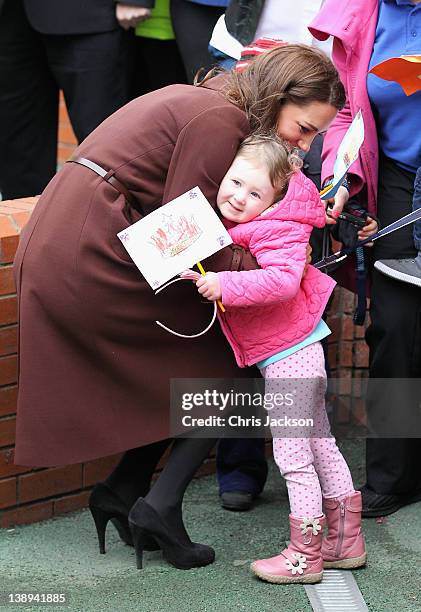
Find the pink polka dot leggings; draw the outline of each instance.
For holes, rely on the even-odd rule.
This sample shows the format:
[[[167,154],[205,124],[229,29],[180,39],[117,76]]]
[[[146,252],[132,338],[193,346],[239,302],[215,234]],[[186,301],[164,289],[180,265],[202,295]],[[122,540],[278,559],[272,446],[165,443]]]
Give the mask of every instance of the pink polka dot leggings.
[[[322,514],[322,498],[343,498],[355,491],[349,469],[330,431],[330,427],[325,408],[326,374],[323,349],[320,342],[316,342],[279,361],[269,365],[261,370],[265,380],[265,393],[291,393],[292,406],[276,406],[270,411],[274,458],[282,474],[286,481],[292,515],[298,518],[307,517],[316,517]],[[286,416],[294,419],[312,419],[314,427],[308,428],[279,426],[279,420]]]

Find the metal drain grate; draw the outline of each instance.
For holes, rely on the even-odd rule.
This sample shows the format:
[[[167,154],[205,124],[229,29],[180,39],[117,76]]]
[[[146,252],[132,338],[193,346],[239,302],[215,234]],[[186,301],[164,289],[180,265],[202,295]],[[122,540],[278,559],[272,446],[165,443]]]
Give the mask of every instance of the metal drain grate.
[[[314,585],[306,585],[305,590],[309,599],[314,612],[368,612],[368,608],[365,602],[354,578],[350,571],[335,570],[324,570],[323,579],[321,583]]]

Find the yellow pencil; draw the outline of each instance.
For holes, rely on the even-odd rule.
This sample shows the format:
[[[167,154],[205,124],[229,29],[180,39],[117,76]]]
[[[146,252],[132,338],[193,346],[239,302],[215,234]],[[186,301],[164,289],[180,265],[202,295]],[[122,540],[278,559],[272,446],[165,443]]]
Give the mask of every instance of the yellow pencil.
[[[322,196],[332,188],[332,184],[328,184],[326,187],[319,192],[319,195]]]
[[[206,273],[200,261],[198,261],[197,264],[196,264],[203,277],[204,275],[205,277]],[[217,303],[221,311],[221,312],[225,312],[225,308],[222,303],[221,300],[217,300]]]

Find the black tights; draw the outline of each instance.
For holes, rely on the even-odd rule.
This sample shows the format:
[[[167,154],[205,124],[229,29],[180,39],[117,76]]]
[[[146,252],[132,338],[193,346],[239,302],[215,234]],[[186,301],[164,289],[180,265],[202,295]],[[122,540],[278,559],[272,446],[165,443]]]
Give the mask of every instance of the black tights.
[[[171,442],[171,438],[145,446],[128,450],[123,456],[119,464],[108,477],[105,482],[125,504],[129,508],[134,504],[139,497],[144,497],[149,491],[153,474],[160,459]]]
[[[162,471],[150,490],[149,489],[152,475],[161,457],[172,440],[165,440],[146,446],[127,451],[119,464],[108,478],[106,482],[128,507],[132,506],[138,497],[144,497],[148,504],[154,508],[165,521],[173,533],[176,533],[180,540],[190,543],[190,539],[185,531],[182,516],[182,504],[185,491],[192,478],[215,444],[216,440],[203,438],[179,438],[174,441],[167,461]]]

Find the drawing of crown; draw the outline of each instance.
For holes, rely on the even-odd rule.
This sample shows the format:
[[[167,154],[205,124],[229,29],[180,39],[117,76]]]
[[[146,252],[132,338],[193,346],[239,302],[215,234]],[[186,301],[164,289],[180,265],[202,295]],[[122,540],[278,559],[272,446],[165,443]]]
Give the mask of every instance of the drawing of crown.
[[[150,243],[158,249],[164,259],[168,259],[177,255],[188,248],[199,238],[202,233],[201,229],[197,224],[193,216],[188,220],[185,216],[181,216],[175,222],[171,218],[165,222],[163,226],[159,228],[150,238]]]

